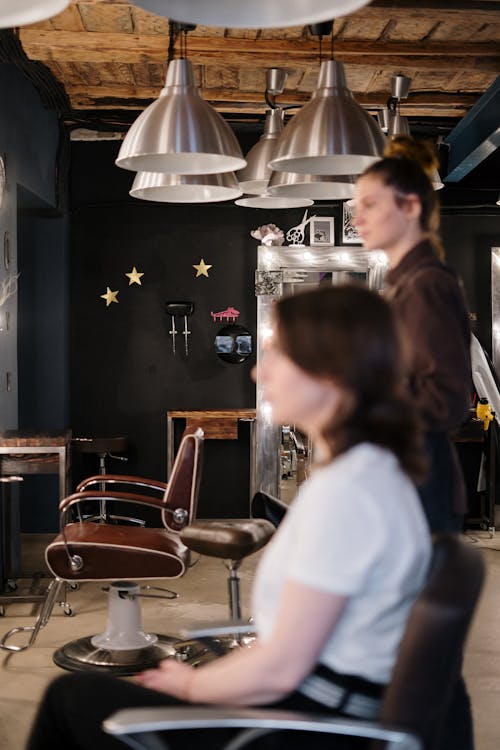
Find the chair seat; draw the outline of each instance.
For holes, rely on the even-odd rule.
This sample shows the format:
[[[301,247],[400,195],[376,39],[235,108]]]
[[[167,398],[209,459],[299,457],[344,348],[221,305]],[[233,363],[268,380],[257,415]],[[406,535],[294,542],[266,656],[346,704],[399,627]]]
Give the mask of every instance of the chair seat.
[[[275,530],[274,526],[266,520],[260,519],[251,519],[253,520],[198,521],[184,528],[180,534],[181,540],[189,549],[204,555],[225,559],[241,560],[259,550],[268,542]]]
[[[46,548],[46,563],[55,576],[64,580],[96,580],[151,579],[164,577],[175,578],[182,576],[189,564],[189,550],[180,540],[178,536],[164,529],[114,525],[87,521],[71,523],[65,526],[64,535],[71,554],[81,556],[84,566],[78,571],[71,570],[63,536],[59,534]]]
[[[112,437],[97,437],[87,438],[81,437],[73,438],[73,443],[78,450],[82,453],[100,454],[113,453],[119,453],[126,452],[128,448],[128,438],[124,436],[114,436]]]

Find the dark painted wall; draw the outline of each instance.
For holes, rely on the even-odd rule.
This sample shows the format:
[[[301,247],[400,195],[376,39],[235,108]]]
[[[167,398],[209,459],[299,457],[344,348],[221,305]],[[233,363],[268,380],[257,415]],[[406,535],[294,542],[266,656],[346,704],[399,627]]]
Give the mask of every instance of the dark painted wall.
[[[58,199],[64,197],[58,192],[57,178],[61,171],[58,155],[60,142],[57,116],[43,108],[36,90],[14,65],[0,64],[0,92],[2,104],[0,115],[1,151],[5,154],[7,167],[7,195],[0,211],[1,247],[5,231],[9,233],[11,250],[11,264],[8,270],[4,268],[3,257],[0,264],[0,280],[9,272],[20,272],[17,297],[11,298],[7,304],[10,314],[10,330],[0,335],[0,429],[28,428],[51,429],[67,426],[69,419],[68,377],[67,242],[64,214],[57,210]],[[21,511],[22,528],[26,531],[56,530],[58,522],[57,501],[57,479],[52,477],[27,477],[18,494],[15,489],[14,513]],[[12,372],[12,391],[5,390],[5,371]],[[14,527],[18,525],[18,517],[13,518]]]
[[[210,313],[233,307],[240,311],[238,322],[256,336],[256,302],[254,293],[257,241],[251,238],[249,231],[270,218],[290,226],[302,220],[302,209],[271,217],[264,212],[239,208],[233,204],[172,205],[138,201],[127,196],[135,174],[118,169],[113,163],[120,143],[74,142],[72,151],[71,190],[71,325],[72,329],[71,376],[72,396],[71,419],[74,434],[82,436],[124,434],[132,442],[127,472],[164,479],[166,475],[166,414],[167,410],[243,408],[255,406],[255,389],[249,375],[256,356],[239,365],[224,363],[214,352],[214,337],[222,324],[214,323]],[[242,515],[248,509],[248,435],[244,434],[240,448],[230,444],[206,446],[205,489],[201,494],[200,509],[201,515]],[[172,323],[165,313],[165,301],[191,300],[196,308],[189,322],[189,356],[184,355],[184,337],[177,335],[175,357],[169,332]],[[96,469],[98,459],[86,456],[81,466],[75,455],[75,478]],[[126,275],[134,266],[144,274],[141,285],[129,285]],[[118,302],[107,307],[101,296],[108,286],[118,293]],[[208,277],[197,276],[193,266],[202,258],[211,266]]]

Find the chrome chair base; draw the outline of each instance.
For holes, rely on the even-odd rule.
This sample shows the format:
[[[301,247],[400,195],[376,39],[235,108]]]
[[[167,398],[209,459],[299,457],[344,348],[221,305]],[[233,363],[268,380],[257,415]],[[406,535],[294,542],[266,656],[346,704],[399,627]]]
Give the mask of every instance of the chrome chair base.
[[[101,671],[111,674],[122,676],[132,675],[147,669],[156,667],[159,661],[176,655],[175,645],[179,639],[162,635],[156,635],[157,640],[153,645],[137,649],[126,650],[118,649],[114,650],[97,647],[92,644],[93,635],[69,642],[54,652],[53,660],[57,666],[70,671]]]

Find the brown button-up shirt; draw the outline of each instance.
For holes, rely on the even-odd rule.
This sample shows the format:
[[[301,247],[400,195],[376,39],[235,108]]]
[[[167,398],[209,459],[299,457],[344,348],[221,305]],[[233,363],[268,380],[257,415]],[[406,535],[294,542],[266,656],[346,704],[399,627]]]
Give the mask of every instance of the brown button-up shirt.
[[[406,354],[408,385],[411,396],[423,421],[424,429],[431,431],[448,431],[457,427],[465,420],[469,406],[472,386],[470,362],[470,332],[468,312],[460,283],[456,273],[438,259],[430,242],[424,240],[407,253],[396,267],[387,274],[387,298],[401,327]]]

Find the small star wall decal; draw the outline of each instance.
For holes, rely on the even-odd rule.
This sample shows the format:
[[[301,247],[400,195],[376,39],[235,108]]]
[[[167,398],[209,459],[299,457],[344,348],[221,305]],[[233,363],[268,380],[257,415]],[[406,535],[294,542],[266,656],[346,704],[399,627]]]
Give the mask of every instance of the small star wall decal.
[[[135,266],[134,266],[131,272],[125,274],[129,279],[129,285],[136,284],[141,285],[141,277],[145,274],[142,272],[138,272]]]
[[[113,302],[118,303],[117,296],[119,292],[119,290],[113,291],[107,286],[105,294],[100,295],[100,297],[106,300],[106,307],[110,307],[108,306]]]
[[[196,277],[202,276],[202,275],[207,277],[209,276],[208,271],[213,266],[210,264],[206,264],[203,258],[202,257],[199,264],[193,264],[193,268],[196,269],[197,273],[196,272]]]

